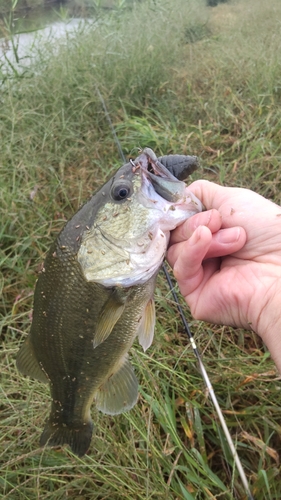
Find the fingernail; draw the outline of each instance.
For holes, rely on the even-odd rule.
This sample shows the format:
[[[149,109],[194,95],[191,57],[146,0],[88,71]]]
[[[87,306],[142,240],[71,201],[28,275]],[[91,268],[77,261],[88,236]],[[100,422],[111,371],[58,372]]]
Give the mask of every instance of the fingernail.
[[[194,220],[194,229],[199,227],[203,225],[208,227],[212,216],[212,210],[208,210],[208,211],[200,213],[200,217],[194,217],[193,222]]]
[[[189,243],[191,246],[197,244],[201,236],[202,227],[201,225],[197,227],[197,228],[193,234],[190,238],[189,241]]]
[[[216,235],[218,242],[226,244],[229,243],[237,242],[240,236],[240,232],[241,232],[239,227],[234,227],[236,228],[230,228],[218,231],[217,236]]]

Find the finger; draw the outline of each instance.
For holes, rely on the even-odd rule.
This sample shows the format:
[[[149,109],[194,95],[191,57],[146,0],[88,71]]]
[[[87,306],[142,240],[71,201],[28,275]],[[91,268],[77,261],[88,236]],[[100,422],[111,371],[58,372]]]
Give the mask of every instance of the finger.
[[[167,254],[167,260],[173,268],[174,275],[179,284],[183,281],[189,280],[191,284],[191,288],[194,289],[198,286],[203,278],[202,262],[209,249],[212,239],[212,233],[206,226],[201,226],[195,230],[195,231],[191,238],[183,242],[177,244],[170,247]]]
[[[205,265],[203,261],[208,253],[208,249],[211,242],[211,234],[207,227],[202,226],[197,229],[192,237],[186,243],[185,251],[180,252],[176,261],[175,262],[173,270],[176,279],[177,279],[180,290],[186,301],[192,305],[192,297],[193,293],[197,297],[200,292],[212,274],[219,270],[221,259],[208,259]]]
[[[220,257],[232,254],[240,250],[244,247],[247,238],[244,228],[240,227],[234,227],[232,228],[223,229],[214,234],[213,233],[211,244],[206,254],[205,259],[216,257]]]
[[[218,291],[220,286],[216,286],[216,279],[219,275],[221,260],[220,258],[212,258],[204,261],[202,267],[203,277],[198,287],[194,288],[189,280],[182,281],[179,287],[181,292],[190,308],[192,316],[196,319],[206,321],[213,323],[214,322],[221,323],[221,319],[223,306],[220,303]]]
[[[194,232],[199,226],[207,226],[212,233],[219,231],[221,227],[221,217],[220,213],[216,210],[210,210],[203,212],[199,213],[193,216],[188,219],[171,233],[170,245],[189,239]]]

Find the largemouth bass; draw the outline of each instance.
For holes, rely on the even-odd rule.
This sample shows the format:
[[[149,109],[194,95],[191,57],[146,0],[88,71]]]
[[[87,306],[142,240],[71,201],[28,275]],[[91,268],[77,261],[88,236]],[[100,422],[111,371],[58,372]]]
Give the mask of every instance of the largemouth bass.
[[[135,405],[138,395],[138,382],[128,358],[128,352],[136,336],[145,351],[150,345],[153,339],[155,321],[155,310],[153,298],[156,277],[166,252],[170,231],[190,216],[202,210],[202,205],[171,172],[178,173],[180,178],[197,163],[195,157],[166,156],[160,162],[151,149],[146,149],[134,160],[122,166],[115,174],[66,224],[53,244],[47,256],[35,289],[33,319],[30,332],[17,357],[17,366],[22,373],[50,384],[51,397],[51,413],[41,437],[40,444],[54,446],[68,444],[76,455],[81,456],[89,449],[93,427],[89,409],[93,401],[101,412],[113,415],[129,410]]]

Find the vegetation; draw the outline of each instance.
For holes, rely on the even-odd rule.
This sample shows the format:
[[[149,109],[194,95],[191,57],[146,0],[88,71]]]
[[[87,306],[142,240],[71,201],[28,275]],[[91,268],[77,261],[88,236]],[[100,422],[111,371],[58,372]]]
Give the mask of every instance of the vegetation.
[[[4,17],[12,11],[17,15],[21,17],[34,17],[34,11],[37,15],[41,13],[55,9],[62,9],[68,12],[69,15],[79,15],[81,16],[96,13],[101,9],[117,9],[121,6],[133,4],[135,0],[0,0],[0,15],[5,16]]]
[[[78,459],[66,448],[59,450],[38,448],[38,442],[49,408],[49,391],[43,384],[20,376],[15,367],[16,354],[30,327],[33,291],[38,271],[50,244],[64,223],[91,194],[121,163],[97,91],[103,94],[125,154],[134,155],[137,147],[150,146],[159,154],[177,153],[200,155],[202,167],[192,178],[203,177],[223,184],[245,186],[281,204],[280,142],[281,134],[281,33],[280,29],[281,7],[279,0],[249,0],[223,4],[211,9],[198,0],[148,0],[136,4],[128,11],[120,7],[113,13],[101,14],[99,20],[80,25],[73,35],[60,42],[40,41],[40,33],[33,44],[38,58],[28,67],[21,58],[16,62],[17,46],[14,42],[14,58],[9,64],[2,59],[0,123],[1,149],[0,165],[1,233],[1,389],[0,484],[1,498],[12,500],[66,500],[176,499],[191,500],[219,499],[228,500],[246,498],[215,413],[209,399],[171,296],[163,277],[159,276],[156,294],[157,322],[154,344],[145,355],[136,344],[131,354],[140,383],[140,400],[131,412],[113,418],[92,410],[96,430],[88,456]],[[255,500],[280,500],[281,404],[280,376],[260,340],[251,333],[194,321],[185,306],[186,313],[252,488]]]

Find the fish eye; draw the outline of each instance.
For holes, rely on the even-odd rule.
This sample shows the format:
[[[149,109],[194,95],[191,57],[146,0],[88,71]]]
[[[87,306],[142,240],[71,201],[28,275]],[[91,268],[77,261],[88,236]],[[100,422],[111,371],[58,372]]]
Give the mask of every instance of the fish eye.
[[[119,182],[114,184],[112,188],[111,193],[112,198],[116,201],[120,201],[124,200],[129,197],[132,192],[132,188],[131,184],[127,183],[123,181],[124,182]]]

